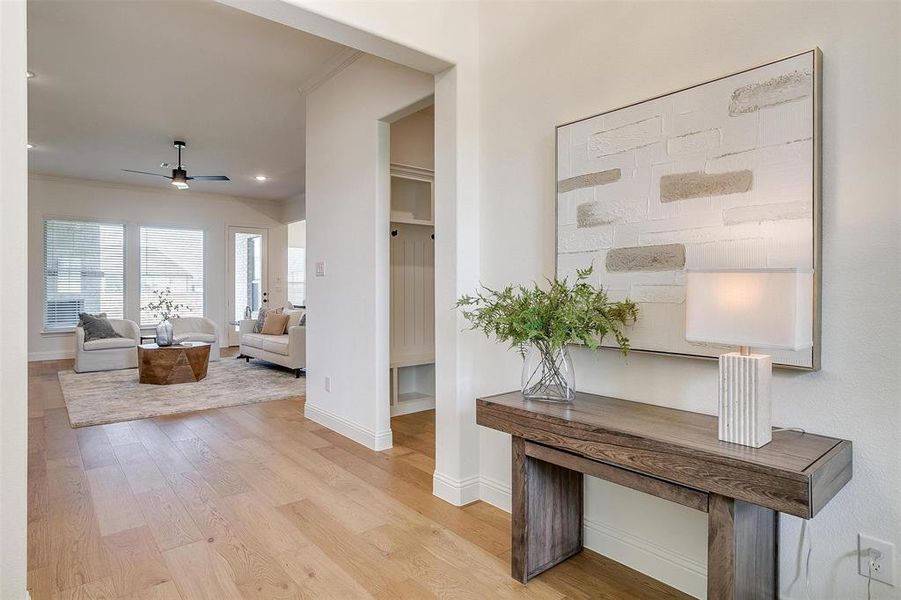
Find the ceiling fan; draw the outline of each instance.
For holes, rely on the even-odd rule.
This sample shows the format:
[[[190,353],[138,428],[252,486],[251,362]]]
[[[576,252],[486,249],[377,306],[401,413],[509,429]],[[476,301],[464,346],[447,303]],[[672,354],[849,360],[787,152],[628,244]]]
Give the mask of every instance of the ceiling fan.
[[[185,166],[182,162],[182,149],[186,147],[186,142],[177,140],[172,143],[177,150],[177,164],[172,168],[171,175],[165,175],[161,174],[128,169],[122,169],[123,171],[133,173],[162,177],[170,180],[171,184],[181,190],[189,188],[188,181],[230,181],[229,177],[222,175],[200,176],[188,176]]]

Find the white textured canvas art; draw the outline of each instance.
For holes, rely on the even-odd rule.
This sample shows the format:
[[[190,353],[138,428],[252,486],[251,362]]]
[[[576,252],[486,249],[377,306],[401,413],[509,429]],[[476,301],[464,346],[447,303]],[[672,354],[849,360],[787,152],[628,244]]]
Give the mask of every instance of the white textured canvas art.
[[[609,112],[557,127],[557,275],[573,278],[577,269],[594,265],[594,283],[604,286],[612,300],[629,298],[640,304],[640,319],[628,332],[633,349],[712,358],[736,348],[685,341],[685,273],[687,269],[788,268],[818,269],[819,220],[818,115],[818,51],[814,50]],[[819,328],[814,315],[814,349],[771,352],[774,364],[818,369]]]

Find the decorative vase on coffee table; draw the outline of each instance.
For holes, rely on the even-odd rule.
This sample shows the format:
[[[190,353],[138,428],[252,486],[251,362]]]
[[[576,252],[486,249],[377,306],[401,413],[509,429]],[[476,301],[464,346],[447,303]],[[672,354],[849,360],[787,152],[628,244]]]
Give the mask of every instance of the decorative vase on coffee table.
[[[571,402],[575,396],[575,380],[572,362],[567,347],[553,348],[546,344],[532,344],[524,360],[522,375],[522,392],[525,398],[530,399],[554,402]]]
[[[156,326],[156,344],[161,347],[171,346],[173,342],[173,327],[171,323],[168,319],[164,319]]]

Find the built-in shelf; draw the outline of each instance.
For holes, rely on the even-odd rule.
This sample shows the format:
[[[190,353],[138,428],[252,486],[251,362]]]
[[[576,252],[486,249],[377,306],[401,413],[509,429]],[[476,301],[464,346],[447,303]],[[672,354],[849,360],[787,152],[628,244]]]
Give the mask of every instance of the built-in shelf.
[[[418,225],[433,225],[434,219],[434,198],[433,187],[434,175],[432,171],[407,165],[392,164],[390,169],[391,181],[391,221],[397,223],[404,223]]]
[[[391,415],[395,416],[433,409],[435,405],[435,381],[434,360],[409,359],[405,361],[392,362],[391,369]]]
[[[400,215],[400,214],[392,212],[391,217],[391,223],[425,226],[434,226],[434,222],[431,220],[417,219],[412,217]]]
[[[434,223],[433,171],[408,165],[391,164],[391,218],[392,227],[391,250],[391,342],[390,381],[391,415],[395,416],[433,409],[435,404],[434,333],[434,254],[433,231]]]

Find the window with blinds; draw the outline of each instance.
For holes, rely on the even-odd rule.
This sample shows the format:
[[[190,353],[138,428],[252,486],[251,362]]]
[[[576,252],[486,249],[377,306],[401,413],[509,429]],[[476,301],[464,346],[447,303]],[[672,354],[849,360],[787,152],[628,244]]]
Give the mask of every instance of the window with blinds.
[[[287,291],[289,301],[296,306],[305,306],[305,248],[288,247],[288,256]]]
[[[173,302],[187,305],[188,308],[178,310],[178,316],[204,316],[204,232],[200,230],[148,227],[140,227],[140,300],[141,306],[140,319],[142,325],[153,325],[160,322],[153,312],[146,309],[147,304],[158,300],[154,290],[170,290],[170,297]]]
[[[44,330],[48,331],[72,328],[79,322],[79,312],[106,313],[109,318],[123,318],[124,310],[124,224],[117,224],[48,219],[44,221]]]

